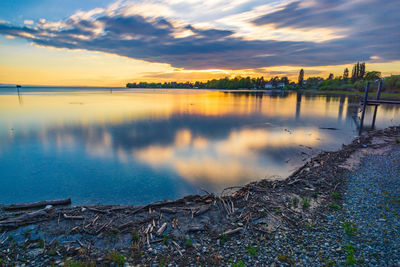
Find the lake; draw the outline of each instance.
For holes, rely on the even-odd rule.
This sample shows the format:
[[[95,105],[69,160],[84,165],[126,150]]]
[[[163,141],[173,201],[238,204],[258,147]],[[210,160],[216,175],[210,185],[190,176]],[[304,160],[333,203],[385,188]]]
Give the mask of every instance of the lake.
[[[139,204],[167,199],[176,199],[188,194],[202,194],[206,191],[219,192],[224,188],[266,178],[284,178],[308,159],[323,150],[336,150],[353,139],[358,133],[359,99],[354,97],[302,94],[294,92],[227,92],[207,90],[86,88],[21,88],[19,95],[14,87],[0,90],[0,203],[9,203],[44,200],[71,197],[74,204]],[[378,110],[376,129],[400,124],[399,108],[394,106],[381,106]],[[370,127],[373,110],[371,106],[367,111],[365,125]]]

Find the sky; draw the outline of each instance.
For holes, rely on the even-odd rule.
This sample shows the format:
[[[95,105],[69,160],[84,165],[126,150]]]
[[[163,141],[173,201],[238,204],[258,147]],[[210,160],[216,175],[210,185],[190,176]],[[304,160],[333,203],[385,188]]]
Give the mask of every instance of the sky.
[[[355,0],[351,1],[311,0],[298,1],[294,0],[143,0],[137,1],[83,0],[2,0],[0,10],[0,84],[87,86],[124,86],[126,82],[141,81],[189,81],[238,76],[263,76],[267,78],[274,76],[286,76],[295,81],[300,68],[304,68],[306,77],[315,76],[327,77],[331,72],[341,76],[345,67],[350,68],[357,61],[366,61],[367,70],[380,70],[384,76],[400,73],[400,7],[399,0]]]

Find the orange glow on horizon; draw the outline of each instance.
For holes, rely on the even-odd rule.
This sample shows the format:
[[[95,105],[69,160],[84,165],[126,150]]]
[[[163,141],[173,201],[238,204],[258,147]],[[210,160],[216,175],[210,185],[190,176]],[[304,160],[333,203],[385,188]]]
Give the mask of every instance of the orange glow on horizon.
[[[21,44],[20,40],[7,40],[11,44],[4,44],[0,42],[0,83],[9,84],[63,86],[107,86],[124,87],[129,82],[169,82],[173,81],[184,82],[204,81],[227,77],[231,78],[239,76],[255,78],[263,76],[266,81],[275,76],[286,76],[292,81],[297,82],[298,72],[302,67],[305,71],[305,78],[312,76],[328,77],[329,73],[334,73],[335,76],[341,76],[345,67],[351,71],[353,65],[317,66],[310,67],[294,66],[278,66],[255,69],[242,69],[238,70],[226,69],[207,69],[195,70],[176,68],[164,63],[153,63],[142,60],[138,60],[107,53],[78,50],[57,49],[32,45],[25,43]],[[381,63],[367,62],[367,70],[380,70],[383,76],[389,76],[393,74],[400,74],[400,61]]]

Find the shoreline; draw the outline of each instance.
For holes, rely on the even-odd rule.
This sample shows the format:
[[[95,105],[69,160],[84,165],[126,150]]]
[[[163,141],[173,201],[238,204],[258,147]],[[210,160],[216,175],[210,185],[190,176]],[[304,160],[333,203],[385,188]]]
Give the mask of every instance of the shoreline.
[[[278,233],[288,234],[299,231],[308,225],[316,223],[324,219],[324,214],[334,205],[341,204],[331,196],[342,193],[346,175],[355,170],[364,156],[372,154],[383,154],[400,145],[396,142],[400,137],[400,127],[392,127],[385,129],[371,132],[355,139],[349,144],[334,152],[323,152],[312,158],[284,180],[261,180],[239,187],[225,189],[220,197],[213,194],[187,196],[174,201],[157,202],[142,206],[98,205],[66,207],[60,206],[47,207],[38,211],[27,210],[5,211],[4,206],[0,206],[0,258],[4,264],[15,263],[24,264],[17,255],[24,255],[28,265],[51,265],[68,266],[69,262],[82,262],[88,265],[92,264],[129,262],[131,264],[147,265],[155,263],[185,265],[196,263],[204,265],[230,265],[229,259],[214,251],[224,251],[224,247],[235,241],[247,242]],[[285,262],[285,258],[275,255],[279,262]],[[25,219],[27,214],[32,214]]]

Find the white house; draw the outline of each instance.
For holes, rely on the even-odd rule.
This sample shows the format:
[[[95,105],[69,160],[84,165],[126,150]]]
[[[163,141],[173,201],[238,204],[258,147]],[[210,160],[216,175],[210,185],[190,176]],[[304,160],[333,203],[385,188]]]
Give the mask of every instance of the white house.
[[[279,82],[276,86],[276,88],[284,88],[285,87],[285,83],[281,82]]]
[[[269,82],[265,84],[265,89],[281,88],[284,88],[285,87],[285,83],[281,82],[277,83],[275,87],[273,84]]]
[[[266,83],[265,85],[265,89],[272,89],[273,87],[272,83]]]

